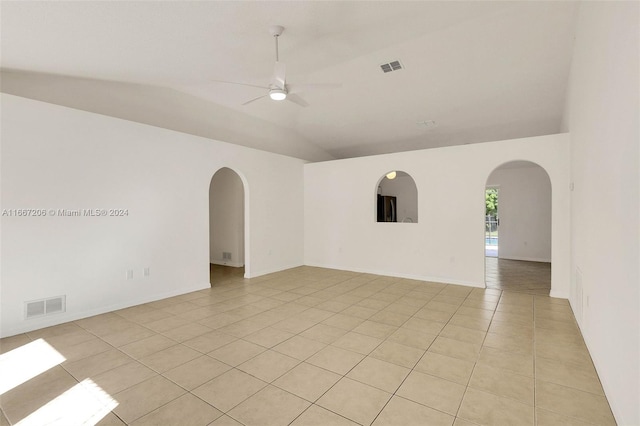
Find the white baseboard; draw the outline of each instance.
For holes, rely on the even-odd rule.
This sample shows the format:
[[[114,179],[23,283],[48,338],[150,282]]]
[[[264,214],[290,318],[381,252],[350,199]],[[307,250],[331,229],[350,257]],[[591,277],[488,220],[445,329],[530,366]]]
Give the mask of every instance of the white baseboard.
[[[149,296],[88,310],[76,312],[67,312],[44,317],[25,320],[18,325],[5,330],[0,330],[0,337],[7,337],[43,328],[57,325],[93,316],[115,311],[126,308],[163,299],[185,294],[205,289],[210,288],[210,283],[204,284]]]
[[[243,267],[246,265],[243,263],[232,262],[217,260],[210,260],[211,265],[212,264],[224,266],[235,267]]]
[[[271,268],[258,271],[245,271],[245,278],[255,278],[261,276],[294,268],[304,266],[302,263],[298,263],[294,264],[286,265],[279,267]]]
[[[351,272],[365,273],[386,276],[410,279],[448,284],[459,285],[480,288],[485,288],[484,282],[476,282],[463,280],[447,277],[442,277],[426,276],[414,274],[408,274],[391,271],[386,271],[352,267],[339,267],[332,265],[322,264],[311,262],[305,262],[306,266],[318,267],[330,269],[350,271]]]
[[[587,331],[583,327],[582,321],[577,321],[577,317],[576,319],[584,341],[597,373],[603,389],[604,393],[608,400],[611,410],[616,421],[620,425],[632,424],[631,422],[627,422],[621,412],[616,401],[612,398],[608,398],[612,394],[611,390],[613,387],[607,377],[601,372],[605,371],[601,366],[605,364],[600,358],[597,352],[593,350],[593,345]],[[570,298],[571,309],[575,312],[573,304]]]
[[[498,259],[512,260],[523,261],[537,262],[546,263],[551,263],[551,259],[535,258],[527,257],[507,256],[502,256],[498,255]]]
[[[563,291],[559,291],[552,289],[551,290],[549,296],[553,298],[557,298],[570,300],[569,299],[569,295],[567,292]]]

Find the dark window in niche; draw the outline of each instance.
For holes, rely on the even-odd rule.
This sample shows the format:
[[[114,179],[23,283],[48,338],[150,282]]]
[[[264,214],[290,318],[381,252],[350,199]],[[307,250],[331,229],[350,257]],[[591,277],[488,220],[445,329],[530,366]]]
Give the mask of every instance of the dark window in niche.
[[[401,171],[390,171],[379,179],[377,186],[376,205],[376,214],[377,222],[393,222],[414,223],[418,223],[418,199],[417,188],[414,180],[408,173]]]

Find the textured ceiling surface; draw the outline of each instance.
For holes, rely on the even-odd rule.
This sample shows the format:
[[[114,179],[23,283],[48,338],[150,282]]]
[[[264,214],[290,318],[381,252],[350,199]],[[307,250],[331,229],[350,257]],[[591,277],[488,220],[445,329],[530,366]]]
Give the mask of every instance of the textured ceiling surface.
[[[271,2],[174,1],[170,2],[82,1],[74,2],[1,2],[1,64],[3,71],[36,73],[80,80],[73,93],[95,103],[94,109],[133,96],[132,87],[144,85],[150,98],[169,89],[183,94],[180,102],[167,102],[168,111],[174,108],[177,117],[190,108],[202,108],[202,101],[272,127],[280,128],[336,158],[340,158],[550,134],[560,130],[572,50],[577,2],[552,2]],[[288,84],[341,83],[338,89],[311,88],[299,94],[310,106],[262,99],[244,106],[243,102],[266,93],[263,89],[216,82],[220,79],[264,86],[269,84],[275,56],[273,39],[267,29],[276,23],[286,28],[280,39],[280,60],[286,64]],[[203,126],[207,114],[195,115],[177,127],[189,133],[188,126]],[[382,73],[380,65],[399,59],[405,69]],[[91,81],[110,83],[109,91],[92,91]],[[271,142],[273,152],[287,151]],[[422,122],[432,120],[436,126],[425,126]],[[258,138],[261,126],[254,126]]]

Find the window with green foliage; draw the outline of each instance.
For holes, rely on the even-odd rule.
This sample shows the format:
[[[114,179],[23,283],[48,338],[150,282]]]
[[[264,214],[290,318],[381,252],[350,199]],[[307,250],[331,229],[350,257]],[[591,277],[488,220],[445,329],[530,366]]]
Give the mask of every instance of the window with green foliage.
[[[486,209],[485,214],[487,216],[496,217],[498,213],[498,188],[487,188],[485,194]]]

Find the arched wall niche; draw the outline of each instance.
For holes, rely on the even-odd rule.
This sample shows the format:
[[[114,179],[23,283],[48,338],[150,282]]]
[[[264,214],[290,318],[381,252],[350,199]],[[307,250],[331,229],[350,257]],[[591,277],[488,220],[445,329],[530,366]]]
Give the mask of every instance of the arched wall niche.
[[[393,170],[388,172],[379,179],[376,186],[376,202],[375,221],[380,222],[403,223],[418,223],[418,193],[417,186],[413,177],[404,171],[397,170]]]

